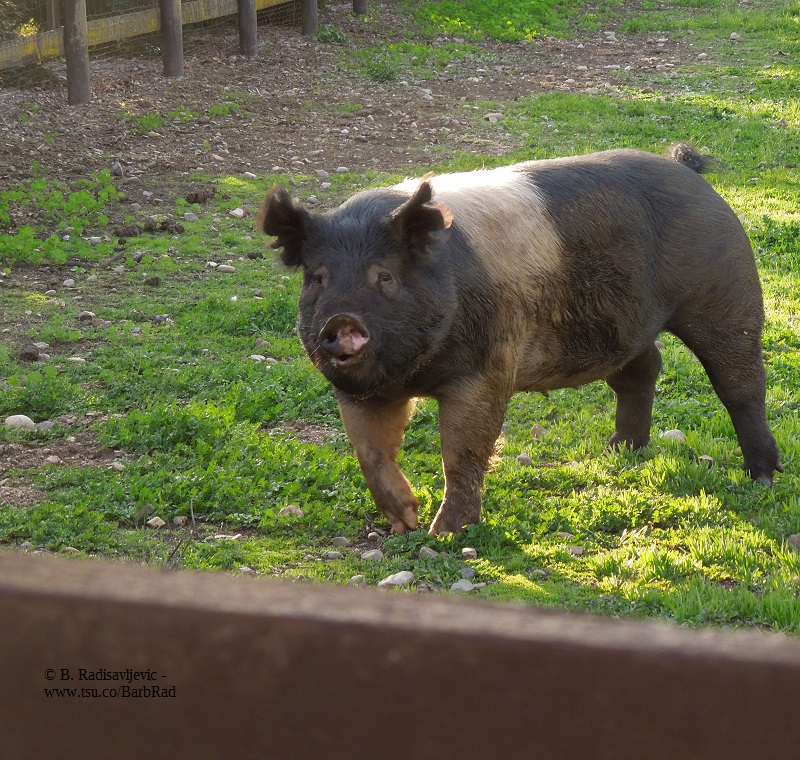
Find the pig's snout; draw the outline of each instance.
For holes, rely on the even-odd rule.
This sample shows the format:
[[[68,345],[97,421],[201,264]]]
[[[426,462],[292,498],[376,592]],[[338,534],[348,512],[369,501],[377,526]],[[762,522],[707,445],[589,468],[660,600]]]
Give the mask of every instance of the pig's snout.
[[[353,314],[343,313],[331,317],[319,333],[319,345],[321,349],[338,363],[343,364],[351,360],[358,355],[369,340],[369,332],[360,319]]]

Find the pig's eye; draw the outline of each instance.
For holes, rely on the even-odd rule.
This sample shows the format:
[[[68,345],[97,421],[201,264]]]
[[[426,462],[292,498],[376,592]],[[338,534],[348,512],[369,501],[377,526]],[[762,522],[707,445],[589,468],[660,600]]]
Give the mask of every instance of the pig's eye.
[[[323,275],[320,273],[316,273],[312,275],[312,281],[316,284],[322,284],[324,279]]]
[[[382,271],[378,273],[377,279],[378,283],[387,284],[393,282],[393,277],[388,271]]]

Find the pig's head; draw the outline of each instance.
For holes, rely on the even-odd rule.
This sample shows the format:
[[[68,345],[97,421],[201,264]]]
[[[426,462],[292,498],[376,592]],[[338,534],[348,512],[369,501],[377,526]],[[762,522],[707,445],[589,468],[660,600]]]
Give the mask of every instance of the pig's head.
[[[339,389],[357,397],[390,396],[396,388],[402,387],[440,346],[452,322],[455,305],[453,276],[448,260],[436,256],[437,237],[450,226],[452,219],[448,208],[431,203],[432,189],[424,179],[410,197],[393,188],[363,191],[327,215],[312,214],[278,185],[270,190],[259,213],[258,224],[262,231],[277,238],[271,247],[281,249],[280,258],[286,266],[303,269],[303,283],[299,303],[298,331],[306,350],[316,367]]]

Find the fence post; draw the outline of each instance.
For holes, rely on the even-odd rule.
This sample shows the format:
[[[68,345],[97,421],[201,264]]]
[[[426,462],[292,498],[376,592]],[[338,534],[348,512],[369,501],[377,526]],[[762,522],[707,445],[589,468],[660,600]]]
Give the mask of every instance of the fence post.
[[[52,31],[61,27],[61,17],[59,4],[59,0],[47,0],[47,4],[46,8],[47,14],[47,29]]]
[[[368,0],[353,0],[353,11],[354,15],[363,15],[367,14],[368,10]]]
[[[257,27],[257,17],[255,0],[238,0],[239,27],[240,41],[240,54],[246,57],[255,57],[257,54],[258,40]]]
[[[160,0],[160,17],[162,41],[162,57],[165,77],[179,77],[183,75],[184,71],[181,4],[181,0]]]
[[[86,13],[86,0],[62,0],[64,25],[64,46],[67,74],[68,96],[68,104],[73,105],[88,103],[91,99],[91,94],[88,47],[88,31]]]
[[[317,0],[302,0],[302,20],[303,34],[309,35],[315,33],[318,28],[318,7]]]

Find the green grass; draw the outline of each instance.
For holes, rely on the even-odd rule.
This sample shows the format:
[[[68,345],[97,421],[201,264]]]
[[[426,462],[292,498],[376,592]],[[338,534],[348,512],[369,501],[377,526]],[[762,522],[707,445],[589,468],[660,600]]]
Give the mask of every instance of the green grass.
[[[0,428],[0,442],[61,449],[72,435],[123,453],[118,464],[42,465],[3,473],[9,484],[43,491],[45,502],[33,507],[0,507],[0,542],[13,546],[27,540],[49,552],[66,549],[153,564],[235,572],[245,565],[264,575],[341,583],[361,573],[369,584],[397,570],[410,569],[434,590],[448,588],[466,563],[476,570],[482,597],[694,625],[757,626],[800,634],[800,554],[787,547],[786,537],[800,532],[799,457],[800,317],[800,182],[796,165],[800,140],[800,84],[794,65],[800,4],[765,1],[742,6],[721,0],[659,4],[624,17],[620,7],[484,2],[421,4],[406,38],[357,53],[341,49],[340,65],[357,76],[422,79],[473,55],[479,40],[489,36],[512,41],[549,34],[576,34],[612,19],[623,32],[682,34],[705,46],[710,56],[677,67],[669,78],[651,70],[611,73],[615,97],[582,92],[535,94],[517,101],[454,105],[454,116],[473,122],[475,136],[509,146],[503,155],[490,157],[447,145],[435,158],[438,172],[626,146],[664,152],[672,141],[688,140],[718,156],[726,167],[708,178],[739,214],[755,247],[768,311],[764,343],[768,375],[768,414],[787,468],[770,490],[748,482],[730,421],[697,361],[676,339],[666,335],[650,445],[640,453],[604,451],[613,427],[614,395],[601,383],[548,396],[517,395],[509,406],[501,448],[487,477],[483,522],[461,535],[435,539],[421,531],[380,541],[386,556],[379,564],[360,559],[368,529],[386,524],[370,499],[326,383],[305,358],[293,329],[300,282],[268,258],[252,260],[245,255],[265,245],[248,222],[235,221],[226,212],[243,204],[254,206],[276,178],[197,177],[218,191],[205,212],[179,239],[153,234],[130,238],[120,271],[99,268],[94,286],[85,284],[91,264],[109,259],[113,240],[92,246],[81,237],[102,231],[116,199],[109,176],[98,176],[81,187],[66,188],[42,169],[35,180],[0,191],[0,222],[12,203],[32,212],[30,230],[1,227],[0,278],[14,278],[28,266],[69,261],[84,301],[49,302],[35,290],[0,288],[0,311],[15,328],[0,337],[0,417],[16,412],[59,422],[53,430],[22,433]],[[406,436],[401,461],[419,499],[421,519],[428,524],[439,506],[443,488],[435,403],[423,400]],[[293,176],[299,197],[315,193],[328,206],[372,182],[387,184],[399,176],[337,174],[323,193],[311,177]],[[17,358],[21,341],[49,342],[50,362],[34,367]],[[229,119],[248,104],[243,95],[218,104],[214,116]],[[359,548],[341,548],[342,559],[323,560],[334,536],[348,536]],[[432,60],[429,33],[468,39],[465,45],[451,39]],[[77,311],[89,308],[112,325],[77,322]],[[671,427],[686,432],[683,445],[657,437]],[[209,261],[233,261],[236,274],[214,273]],[[503,124],[489,128],[480,115],[501,108]],[[161,530],[141,526],[150,513],[169,522]],[[191,208],[180,199],[163,211],[179,216]],[[355,114],[361,104],[349,102],[324,106]],[[418,559],[422,545],[445,553],[434,559]],[[183,107],[165,116],[191,121],[196,115]],[[478,560],[460,560],[464,545],[478,549]],[[163,279],[155,291],[142,285],[154,273]],[[736,29],[746,40],[736,47],[726,38]],[[279,515],[289,504],[301,507],[303,515]],[[541,439],[530,436],[534,423],[547,429]],[[171,526],[173,517],[189,517],[188,527]],[[66,225],[76,232],[63,240]]]

